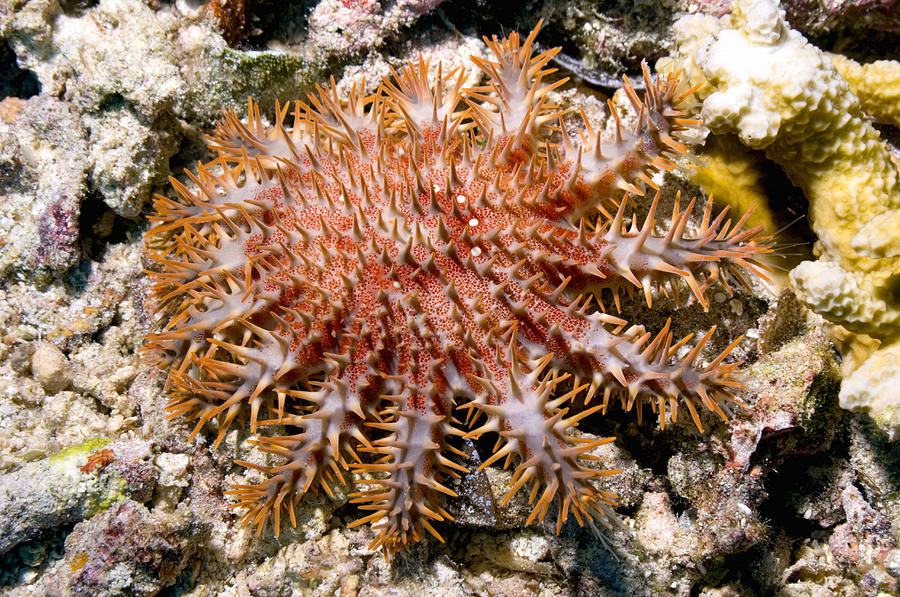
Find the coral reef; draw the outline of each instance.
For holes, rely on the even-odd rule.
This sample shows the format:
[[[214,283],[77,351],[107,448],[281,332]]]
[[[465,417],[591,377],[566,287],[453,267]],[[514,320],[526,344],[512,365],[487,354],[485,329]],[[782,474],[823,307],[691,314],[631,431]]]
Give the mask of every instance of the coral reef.
[[[537,29],[522,43],[517,35],[488,41],[494,60],[472,59],[490,83],[461,91],[462,73],[428,79],[424,58],[407,65],[372,98],[354,90],[345,108],[330,88],[295,104],[293,123],[285,127],[290,105],[278,109],[274,127],[264,128],[252,104],[247,124],[228,111],[209,143],[221,156],[191,176],[196,192],[175,181],[178,201],[159,196],[146,244],[160,269],[153,291],[162,311],[172,313],[164,331],[148,336],[148,354],[169,369],[170,413],[196,419],[195,435],[211,420],[218,425],[218,445],[236,416],[248,414],[254,432],[262,409],[298,430],[294,435],[260,438],[259,446],[288,460],[277,467],[255,467],[271,476],[258,485],[240,485],[232,492],[248,511],[243,520],[262,528],[270,515],[276,528],[309,488],[344,480],[341,468],[376,473],[375,489],[353,494],[380,532],[374,544],[389,553],[418,540],[424,530],[441,539],[431,522],[449,519],[440,494],[455,495],[444,483],[466,469],[448,457],[463,454],[447,440],[498,431],[501,439],[482,467],[502,459],[519,458],[505,502],[525,486],[535,502],[529,521],[542,518],[556,500],[558,530],[571,511],[580,523],[602,513],[613,497],[590,482],[601,473],[578,463],[578,457],[606,440],[574,441],[565,431],[614,399],[641,415],[645,402],[658,412],[662,426],[686,409],[701,430],[700,407],[728,419],[736,365],[725,360],[738,339],[706,365],[698,358],[712,330],[683,355],[677,353],[691,338],[674,341],[668,325],[655,336],[604,311],[603,293],[619,309],[621,293],[640,288],[650,307],[655,289],[678,298],[681,282],[705,307],[707,289],[760,271],[753,258],[769,250],[759,231],[713,216],[708,202],[698,232],[685,233],[693,202],[682,212],[676,199],[669,230],[654,234],[658,192],[642,225],[628,224],[629,193],[644,194],[634,183],[653,184],[647,174],[674,166],[669,157],[684,152],[677,133],[691,122],[679,118],[676,78],[653,80],[645,68],[645,100],[625,85],[638,119],[634,129],[618,129],[612,143],[603,145],[586,120],[579,145],[557,124],[560,113],[544,97],[566,80],[548,83],[546,65],[557,49],[537,54],[532,46]],[[596,394],[597,404],[566,418],[577,397],[588,405]],[[359,451],[381,455],[376,463],[360,462]],[[454,418],[454,409],[467,410],[465,426]],[[551,131],[560,130],[563,142],[550,145]],[[462,99],[469,109],[453,113]],[[589,309],[593,298],[603,311]]]
[[[317,47],[329,52],[345,55],[359,52],[365,49],[380,45],[388,33],[410,24],[419,16],[432,10],[442,4],[443,0],[401,0],[389,3],[380,3],[376,0],[320,0],[309,16],[309,41]]]
[[[900,3],[896,0],[880,0],[876,2],[869,0],[784,0],[781,4],[792,27],[809,36],[815,36],[837,32],[841,32],[851,39],[854,33],[864,37],[872,32],[881,31],[896,33],[900,32]],[[716,17],[728,15],[732,0],[689,0],[686,8],[691,13],[698,12]]]
[[[700,68],[708,86],[702,109],[703,121],[715,132],[734,132],[751,148],[764,149],[768,158],[778,163],[809,199],[809,218],[818,238],[819,261],[802,263],[790,273],[799,297],[816,312],[856,333],[870,335],[882,344],[844,383],[840,394],[844,408],[870,408],[892,434],[900,430],[898,394],[892,390],[900,380],[900,309],[896,294],[897,277],[900,272],[897,225],[900,214],[900,187],[896,166],[879,134],[863,116],[859,101],[825,55],[788,26],[779,4],[765,0],[734,2],[731,15],[718,22],[702,17],[704,32],[719,29],[705,46],[685,37],[684,54]]]
[[[543,14],[552,23],[552,27],[564,33],[564,38],[578,49],[578,74],[582,74],[587,79],[597,79],[607,86],[618,86],[620,73],[636,71],[639,67],[639,57],[654,59],[669,52],[672,44],[668,30],[673,14],[670,3],[616,1],[599,3],[588,0],[577,0],[572,2],[548,3]],[[570,60],[558,60],[567,64]]]
[[[184,120],[206,124],[213,121],[221,105],[244,105],[248,95],[253,95],[266,107],[271,107],[277,97],[298,96],[314,88],[325,68],[346,59],[353,52],[379,43],[435,6],[436,2],[397,2],[383,15],[377,3],[368,3],[372,17],[366,22],[355,16],[344,34],[338,34],[328,5],[312,12],[307,39],[300,40],[289,50],[244,51],[231,48],[214,25],[223,12],[230,15],[245,3],[211,2],[212,19],[205,18],[206,11],[171,7],[156,12],[140,0],[105,0],[80,8],[55,0],[5,0],[0,5],[0,35],[13,49],[20,67],[33,71],[44,95],[35,101],[44,105],[51,98],[62,98],[57,111],[65,109],[73,122],[49,127],[59,146],[67,160],[58,159],[52,168],[73,170],[41,178],[51,167],[45,152],[27,151],[17,158],[14,140],[0,136],[3,146],[0,157],[33,169],[43,187],[58,186],[36,194],[28,188],[21,192],[32,204],[48,203],[48,215],[41,222],[50,241],[32,249],[29,235],[17,240],[15,253],[0,259],[0,272],[6,272],[16,258],[19,269],[32,270],[45,265],[55,274],[72,266],[79,204],[86,194],[95,191],[116,214],[136,219],[155,186],[167,180],[170,160],[188,131],[181,126]],[[88,147],[73,148],[74,137],[87,137]],[[29,218],[18,214],[12,204],[8,217],[27,222]],[[231,42],[237,34],[232,23],[223,31]],[[354,3],[354,8],[340,10],[356,15],[363,3]],[[88,179],[75,178],[87,169]],[[32,115],[37,106],[25,110]]]
[[[784,291],[760,325],[763,331],[758,343],[766,345],[765,356],[749,367],[747,389],[755,398],[752,410],[734,424],[728,450],[734,464],[749,469],[754,458],[759,458],[760,444],[777,436],[778,450],[782,458],[794,454],[827,449],[834,438],[839,414],[836,396],[840,387],[841,375],[831,344],[823,330],[821,317],[807,313],[790,289]]]
[[[785,0],[784,5],[788,19],[792,26],[811,35],[856,28],[867,30],[900,33],[900,3],[896,0],[882,0],[875,2],[868,0]]]
[[[727,12],[728,2],[700,0],[524,3],[515,8],[476,0],[455,0],[417,17],[431,2],[212,1],[248,10],[228,33],[202,0],[0,0],[0,458],[0,525],[5,543],[0,559],[0,593],[14,597],[67,594],[420,596],[424,595],[565,596],[898,595],[900,506],[900,443],[891,440],[880,420],[839,407],[841,356],[833,349],[834,326],[806,309],[789,288],[777,297],[754,278],[732,295],[716,284],[703,291],[708,311],[682,287],[679,299],[653,288],[650,308],[642,291],[623,281],[618,314],[609,288],[599,289],[611,313],[656,334],[666,327],[674,338],[701,338],[716,325],[699,358],[704,367],[740,336],[727,360],[745,362],[731,377],[745,387],[732,390],[749,407],[733,409],[728,423],[701,408],[702,434],[685,411],[662,426],[616,407],[587,416],[566,433],[566,442],[596,443],[579,463],[592,471],[619,470],[596,487],[617,495],[616,524],[604,530],[602,542],[570,516],[557,535],[555,511],[526,525],[538,498],[519,490],[504,503],[519,461],[486,465],[498,434],[446,439],[463,453],[446,456],[469,471],[440,480],[457,495],[442,496],[441,506],[455,520],[432,523],[447,543],[428,538],[398,552],[389,562],[371,547],[380,529],[351,524],[362,515],[350,494],[386,472],[340,471],[349,485],[308,492],[295,505],[296,527],[282,523],[279,537],[242,524],[228,488],[265,482],[266,473],[233,463],[235,459],[265,468],[283,465],[284,457],[261,451],[254,440],[302,432],[286,420],[312,412],[288,410],[308,402],[288,396],[283,424],[258,425],[254,435],[240,414],[214,450],[216,421],[190,439],[193,423],[166,414],[162,378],[139,361],[146,333],[159,331],[143,240],[152,192],[172,193],[165,178],[170,171],[194,193],[199,191],[181,171],[208,159],[201,135],[211,130],[226,105],[251,129],[272,131],[275,99],[302,97],[333,75],[333,91],[345,107],[364,87],[369,109],[386,98],[380,84],[422,53],[429,64],[427,80],[466,73],[461,89],[490,84],[468,58],[496,61],[480,34],[530,30],[542,15],[549,20],[535,41],[541,48],[564,47],[545,67],[563,71],[543,77],[542,86],[567,76],[572,80],[544,94],[544,104],[555,104],[574,146],[591,144],[581,112],[611,151],[617,126],[631,132],[640,120],[624,90],[613,70],[625,69],[640,95],[639,61],[666,53],[678,39],[694,36],[698,50],[723,25],[719,19],[695,14],[691,27],[670,24],[685,12]],[[825,52],[841,52],[865,62],[896,58],[884,18],[897,3],[784,1],[790,23]],[[652,236],[667,233],[676,197],[698,196],[689,165],[707,161],[719,182],[738,175],[745,186],[719,189],[767,194],[775,229],[794,218],[800,189],[787,189],[775,163],[765,161],[761,188],[750,185],[761,150],[737,169],[717,135],[694,155],[677,157],[675,172],[647,175],[661,188]],[[626,205],[641,229],[655,194]],[[466,434],[485,420],[467,427],[462,395],[450,424]],[[258,101],[262,129],[246,122],[247,95]],[[583,406],[584,389],[564,418],[601,404],[600,392]],[[701,143],[707,128],[693,125],[678,134],[690,144]],[[683,102],[685,111],[716,90],[708,83]],[[549,121],[544,129],[558,152],[565,140]],[[892,124],[875,123],[889,145],[898,139]],[[684,236],[697,237],[701,213],[688,218]],[[341,9],[344,31],[333,28],[326,9]],[[373,444],[389,432],[366,425],[362,430]],[[779,234],[779,256],[799,251],[782,243],[795,242]],[[556,397],[575,389],[571,378],[560,382]],[[259,421],[277,419],[277,411],[261,407]],[[372,464],[379,456],[359,448],[359,459]],[[394,126],[384,132],[397,140],[407,133]],[[66,196],[56,211],[47,210],[58,193]],[[611,217],[621,192],[604,204]],[[673,361],[691,351],[691,341],[672,356]],[[572,279],[563,294],[578,296]],[[703,73],[689,62],[686,74]]]

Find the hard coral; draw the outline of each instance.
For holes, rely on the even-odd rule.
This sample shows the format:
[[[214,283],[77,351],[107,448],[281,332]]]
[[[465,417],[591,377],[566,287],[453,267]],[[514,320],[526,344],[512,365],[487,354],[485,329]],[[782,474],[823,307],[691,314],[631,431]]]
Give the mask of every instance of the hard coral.
[[[827,54],[832,65],[849,85],[850,89],[859,99],[862,110],[874,120],[900,127],[900,60],[880,60],[865,64],[861,64],[840,54]]]
[[[887,145],[862,112],[866,105],[874,108],[880,117],[891,118],[890,98],[898,96],[889,84],[897,79],[895,63],[870,64],[871,82],[881,80],[885,89],[875,95],[863,85],[852,67],[829,58],[789,26],[781,5],[773,0],[735,0],[730,16],[719,21],[687,17],[677,28],[683,63],[696,65],[707,92],[701,111],[705,122],[716,133],[737,133],[742,142],[751,148],[764,150],[768,158],[780,165],[791,180],[802,189],[808,199],[810,224],[818,236],[816,250],[821,259],[803,262],[789,274],[798,297],[814,311],[855,333],[869,335],[881,344],[844,382],[839,399],[845,408],[867,408],[892,436],[900,436],[900,400],[895,388],[900,378],[900,299],[896,288],[900,275],[900,177]],[[866,101],[861,103],[834,65],[852,76]],[[704,41],[688,34],[699,30],[709,37]]]
[[[246,464],[269,475],[260,485],[238,485],[231,493],[247,511],[243,521],[263,527],[271,514],[275,527],[311,487],[344,480],[344,470],[363,471],[373,488],[352,495],[379,534],[373,545],[389,554],[420,538],[424,530],[441,539],[432,523],[450,518],[442,506],[448,478],[466,470],[454,460],[453,437],[499,433],[494,453],[484,464],[519,459],[507,499],[529,484],[534,518],[543,518],[556,498],[559,528],[570,512],[589,524],[615,497],[593,486],[598,473],[578,459],[606,440],[578,440],[567,431],[617,397],[627,410],[649,402],[663,425],[685,407],[700,428],[700,406],[726,419],[738,364],[726,362],[730,347],[705,366],[697,358],[712,331],[687,351],[688,337],[674,343],[668,325],[655,336],[606,312],[600,295],[641,288],[649,305],[655,288],[678,296],[682,282],[704,306],[707,287],[758,269],[753,257],[770,249],[759,231],[712,216],[709,202],[696,235],[685,234],[691,209],[675,206],[668,232],[655,234],[658,192],[643,225],[628,224],[631,195],[640,195],[652,172],[674,167],[669,158],[686,150],[677,137],[692,122],[680,118],[675,78],[655,80],[645,68],[646,94],[642,101],[627,82],[625,88],[638,115],[635,130],[618,129],[615,140],[605,145],[587,123],[576,144],[560,123],[561,111],[548,103],[547,94],[566,81],[549,82],[546,64],[558,50],[534,54],[535,30],[522,42],[517,34],[487,41],[495,60],[472,59],[489,81],[481,87],[462,89],[465,73],[442,74],[429,82],[425,60],[411,62],[369,98],[355,88],[345,106],[330,86],[294,105],[292,126],[285,125],[290,106],[278,107],[274,127],[265,127],[253,102],[245,124],[229,111],[209,142],[219,157],[190,174],[196,192],[173,180],[178,200],[157,196],[155,222],[146,242],[158,268],[154,290],[160,309],[173,315],[163,332],[150,335],[146,351],[168,369],[169,413],[197,420],[194,435],[212,420],[219,426],[217,445],[235,418],[248,413],[251,427],[280,423],[298,430],[295,434],[254,440],[261,450],[284,457],[284,464],[268,467]],[[260,408],[273,418],[261,422]]]

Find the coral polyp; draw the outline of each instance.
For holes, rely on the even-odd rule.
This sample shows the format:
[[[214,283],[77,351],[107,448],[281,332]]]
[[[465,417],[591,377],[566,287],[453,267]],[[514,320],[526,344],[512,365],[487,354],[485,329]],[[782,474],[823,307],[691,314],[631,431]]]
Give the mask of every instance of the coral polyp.
[[[558,50],[535,53],[532,34],[487,40],[494,59],[472,59],[487,83],[464,89],[465,72],[428,76],[429,65],[421,58],[404,67],[369,97],[357,86],[343,103],[331,84],[304,101],[277,107],[273,126],[266,127],[252,101],[246,123],[228,111],[208,143],[219,157],[189,174],[194,190],[173,180],[178,199],[158,197],[146,246],[157,266],[153,291],[160,309],[171,316],[164,330],[149,336],[146,351],[168,374],[169,414],[195,420],[194,436],[213,421],[218,428],[217,446],[235,419],[249,419],[250,428],[281,423],[296,434],[254,439],[259,449],[284,459],[274,467],[243,463],[266,474],[261,484],[236,486],[232,492],[248,524],[278,526],[307,491],[349,481],[347,471],[365,472],[355,483],[370,487],[350,495],[379,534],[372,546],[390,554],[428,534],[441,538],[433,523],[449,519],[443,496],[454,495],[448,480],[465,472],[453,436],[499,435],[494,454],[483,463],[516,463],[508,499],[522,488],[529,490],[534,519],[542,519],[555,504],[558,529],[570,512],[580,523],[599,517],[615,497],[594,485],[603,473],[583,464],[582,456],[608,439],[586,440],[569,433],[579,421],[617,402],[640,413],[648,403],[664,424],[685,409],[699,428],[703,409],[727,419],[737,383],[727,349],[706,365],[698,357],[712,331],[689,348],[690,337],[675,341],[668,324],[656,336],[606,311],[605,302],[638,288],[651,305],[656,291],[690,296],[705,306],[707,288],[761,269],[755,258],[769,250],[768,239],[706,206],[701,223],[688,232],[693,203],[682,210],[676,201],[668,231],[657,233],[658,190],[641,226],[630,216],[633,202],[654,186],[651,174],[676,167],[673,158],[686,150],[680,132],[696,123],[681,117],[676,77],[655,79],[644,67],[646,92],[642,100],[626,80],[625,91],[638,117],[626,131],[614,109],[616,138],[605,144],[586,122],[578,134],[568,132],[547,94],[564,83],[546,65]]]

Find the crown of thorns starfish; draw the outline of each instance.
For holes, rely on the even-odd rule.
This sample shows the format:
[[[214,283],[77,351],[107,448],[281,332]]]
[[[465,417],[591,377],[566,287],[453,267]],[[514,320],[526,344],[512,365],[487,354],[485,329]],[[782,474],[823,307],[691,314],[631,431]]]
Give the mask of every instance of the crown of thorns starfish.
[[[651,173],[674,168],[673,156],[687,151],[678,134],[697,122],[681,117],[676,77],[655,78],[643,67],[646,92],[641,100],[626,78],[624,90],[637,115],[635,127],[625,130],[613,105],[616,138],[605,144],[587,122],[573,140],[547,95],[566,80],[549,81],[547,64],[559,49],[534,54],[535,30],[526,38],[485,39],[495,59],[472,58],[488,83],[467,89],[463,70],[428,78],[429,64],[421,57],[395,73],[371,97],[355,86],[348,102],[339,101],[333,81],[303,102],[276,106],[275,125],[265,127],[252,100],[245,123],[229,110],[208,142],[219,157],[188,174],[195,191],[172,179],[177,199],[158,196],[146,247],[155,264],[153,294],[161,311],[171,316],[163,331],[149,335],[144,352],[167,371],[168,414],[196,420],[192,438],[210,422],[218,427],[217,446],[235,419],[248,415],[252,432],[261,425],[282,424],[295,434],[254,439],[257,448],[283,459],[273,466],[239,463],[265,473],[265,481],[231,490],[246,524],[278,526],[285,511],[294,525],[294,505],[315,485],[327,492],[351,470],[372,473],[357,481],[372,488],[351,495],[378,534],[372,546],[391,554],[428,533],[442,539],[432,523],[449,519],[442,500],[455,494],[446,481],[465,472],[452,436],[499,435],[494,451],[481,467],[503,460],[516,466],[504,503],[528,486],[533,519],[543,519],[555,500],[558,530],[570,512],[581,524],[602,516],[616,497],[595,487],[597,477],[617,471],[594,471],[582,462],[593,448],[611,439],[581,440],[568,432],[584,417],[606,409],[612,398],[639,413],[648,402],[664,424],[685,408],[700,429],[702,408],[727,419],[737,364],[725,362],[734,342],[708,365],[698,357],[712,330],[678,358],[690,336],[674,342],[668,323],[656,336],[605,311],[604,293],[619,307],[620,292],[642,289],[650,306],[654,287],[678,297],[683,287],[706,308],[706,289],[763,268],[754,258],[770,250],[769,238],[713,213],[708,201],[698,231],[685,233],[694,202],[682,211],[676,202],[667,232],[655,233],[658,189],[642,226],[626,215],[631,201],[653,185]]]

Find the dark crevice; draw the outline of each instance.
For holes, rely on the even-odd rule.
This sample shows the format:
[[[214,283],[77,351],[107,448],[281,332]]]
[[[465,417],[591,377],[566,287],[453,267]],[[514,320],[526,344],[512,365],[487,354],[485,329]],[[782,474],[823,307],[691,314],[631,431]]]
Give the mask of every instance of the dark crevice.
[[[896,147],[900,147],[900,129],[898,126],[891,124],[876,122],[872,122],[874,127],[885,141]]]
[[[102,261],[107,249],[110,245],[123,243],[128,241],[130,235],[140,235],[140,223],[116,215],[103,201],[101,195],[95,191],[89,191],[81,205],[79,217],[79,233],[78,242],[84,258],[88,260],[97,262]]]
[[[304,0],[289,2],[284,2],[280,0],[254,0],[250,5],[245,35],[237,45],[237,49],[244,50],[267,50],[269,42],[274,41],[289,44],[298,40],[298,35],[305,35],[309,13],[318,2],[311,0]]]
[[[41,90],[41,85],[34,72],[19,68],[15,54],[5,40],[0,40],[0,99],[7,97],[15,97],[25,99],[39,94]]]
[[[208,162],[213,156],[202,135],[213,132],[211,130],[192,128],[185,128],[178,149],[169,160],[169,168],[172,176],[184,180],[184,170],[196,171],[197,162]],[[175,197],[175,192],[168,185],[158,192],[166,196]],[[151,213],[151,202],[147,202],[144,210],[147,214]]]
[[[78,17],[87,10],[99,4],[99,0],[60,0],[60,6],[65,14],[72,17]]]
[[[692,588],[692,595],[700,595],[702,588],[738,585],[742,590],[741,597],[760,597],[773,594],[774,587],[762,585],[759,580],[762,576],[758,568],[762,565],[762,560],[770,548],[767,541],[767,544],[757,545],[745,551],[728,554],[720,558],[709,566],[701,582],[696,582]]]
[[[64,556],[65,550],[65,539],[74,527],[73,523],[43,531],[38,537],[14,547],[0,556],[0,592],[5,593],[5,589],[11,589],[26,582],[23,577],[27,573],[35,573],[39,576],[48,571],[54,563]]]
[[[753,152],[761,156],[760,162],[763,166],[760,182],[763,193],[768,199],[769,206],[763,206],[771,213],[776,229],[765,233],[774,235],[774,251],[769,261],[776,267],[785,271],[790,270],[802,261],[815,259],[812,246],[818,237],[811,228],[808,216],[809,210],[809,203],[802,190],[794,185],[782,169],[772,162],[768,161],[761,150]]]
[[[104,97],[98,107],[98,111],[104,112],[105,111],[112,111],[125,108],[130,109],[132,108],[132,104],[124,96],[117,92],[108,94]]]
[[[888,58],[897,55],[897,49],[900,45],[900,34],[863,28],[856,28],[848,27],[835,28],[827,33],[817,34],[803,32],[806,38],[814,45],[824,51],[839,53],[862,63],[867,63]]]
[[[774,462],[769,462],[765,485],[766,498],[758,507],[760,517],[768,522],[769,526],[780,530],[789,537],[806,538],[824,530],[819,520],[805,518],[804,513],[798,511],[799,500],[809,499],[813,502],[822,504],[829,491],[837,491],[826,484],[830,481],[835,482],[839,473],[833,473],[829,469],[842,467],[841,463],[835,460],[846,462],[849,457],[849,439],[846,433],[839,433],[832,442],[827,453],[827,460],[822,459],[822,455],[802,455],[786,458],[776,467]]]
[[[515,10],[510,10],[508,4],[500,2],[492,2],[488,0],[460,0],[452,2],[452,8],[446,4],[438,10],[448,20],[463,33],[480,37],[484,35],[502,37],[513,31],[528,32],[536,25],[542,3],[526,1],[518,5]]]

